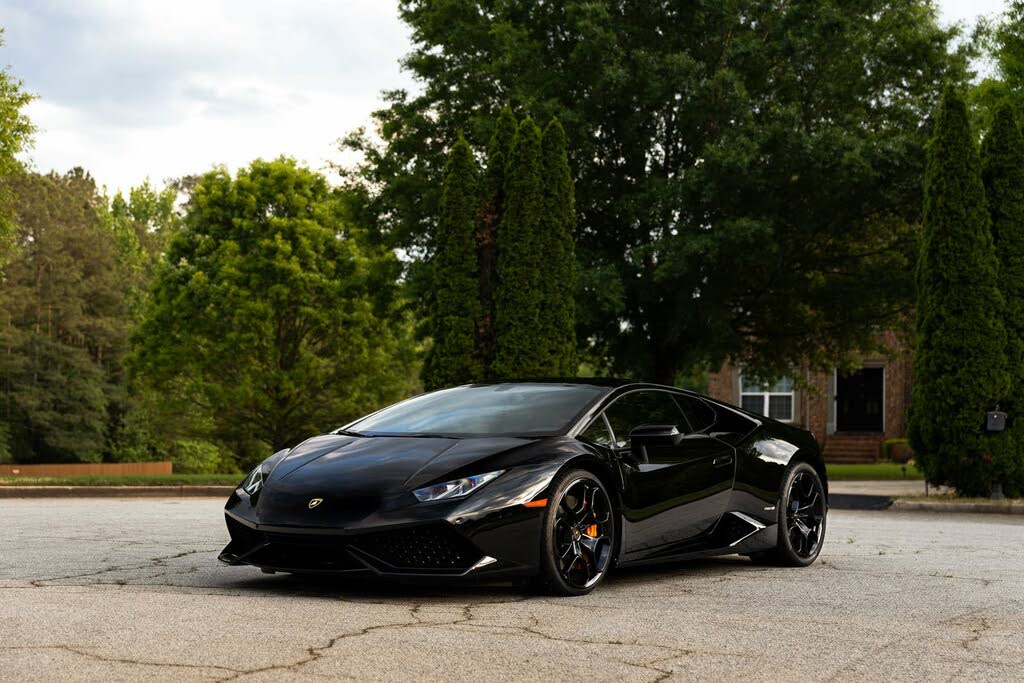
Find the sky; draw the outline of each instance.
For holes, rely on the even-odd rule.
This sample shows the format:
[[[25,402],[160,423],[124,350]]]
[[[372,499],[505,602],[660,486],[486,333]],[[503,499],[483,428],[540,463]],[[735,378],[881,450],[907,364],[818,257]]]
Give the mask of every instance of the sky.
[[[326,169],[330,161],[346,161],[337,150],[337,138],[369,122],[369,114],[380,105],[380,90],[416,87],[410,76],[400,69],[399,60],[410,48],[409,30],[397,17],[397,3],[391,0],[143,0],[0,0],[0,26],[6,30],[0,58],[37,98],[27,112],[40,129],[29,162],[42,172],[82,166],[111,191],[126,190],[148,178],[156,183],[223,164],[234,170],[258,157],[292,156],[316,169]],[[973,21],[977,15],[999,13],[1004,0],[938,0],[943,22]]]

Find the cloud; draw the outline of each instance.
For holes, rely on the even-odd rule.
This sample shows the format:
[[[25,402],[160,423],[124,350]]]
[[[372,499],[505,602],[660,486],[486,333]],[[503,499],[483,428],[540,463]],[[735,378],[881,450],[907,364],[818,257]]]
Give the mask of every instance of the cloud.
[[[39,170],[66,170],[79,164],[112,189],[126,189],[147,177],[158,180],[206,170],[216,163],[236,168],[256,158],[288,154],[319,168],[337,155],[334,140],[366,122],[384,88],[416,88],[409,75],[400,72],[398,61],[409,49],[409,30],[398,19],[395,0],[305,0],[301,3],[278,0],[0,0],[0,25],[6,29],[7,46],[0,50],[0,64],[6,63],[40,98],[28,111],[41,130],[32,158]],[[944,21],[972,20],[979,14],[1001,11],[1003,0],[940,0],[940,10]]]
[[[41,130],[32,158],[38,168],[63,170],[80,164],[112,188],[126,189],[148,176],[158,180],[204,170],[219,162],[235,168],[259,156],[292,155],[318,168],[335,155],[334,140],[367,120],[383,88],[411,87],[410,76],[399,71],[398,60],[409,48],[408,32],[392,4],[378,0],[314,1],[300,4],[267,0],[230,1],[184,0],[169,3],[93,0],[62,2],[31,0],[0,0],[0,20],[7,43],[0,57],[40,98],[28,111]]]

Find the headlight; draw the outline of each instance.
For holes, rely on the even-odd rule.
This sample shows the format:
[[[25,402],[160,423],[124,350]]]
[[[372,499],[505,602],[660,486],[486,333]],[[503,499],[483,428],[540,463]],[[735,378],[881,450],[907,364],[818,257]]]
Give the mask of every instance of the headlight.
[[[242,482],[241,487],[245,492],[252,496],[259,492],[263,484],[263,469],[264,465],[262,463],[255,468],[250,473]]]
[[[291,449],[286,448],[275,453],[261,463],[248,474],[242,482],[240,486],[253,500],[257,494],[262,490],[265,478],[269,475],[271,470],[275,464],[289,453]]]
[[[501,470],[450,481],[416,490],[414,494],[420,502],[425,502],[462,497],[467,495],[502,474],[505,470]]]

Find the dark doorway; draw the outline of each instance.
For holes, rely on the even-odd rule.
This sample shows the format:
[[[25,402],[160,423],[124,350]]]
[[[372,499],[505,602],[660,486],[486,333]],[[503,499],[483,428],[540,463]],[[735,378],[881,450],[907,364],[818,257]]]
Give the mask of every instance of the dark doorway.
[[[845,375],[840,374],[837,378],[836,397],[836,431],[873,432],[883,432],[883,409],[884,391],[883,368],[864,368]]]

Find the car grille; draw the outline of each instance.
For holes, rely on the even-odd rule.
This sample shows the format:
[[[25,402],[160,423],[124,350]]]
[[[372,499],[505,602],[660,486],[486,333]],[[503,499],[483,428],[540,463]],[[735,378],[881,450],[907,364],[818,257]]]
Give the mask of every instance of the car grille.
[[[427,570],[464,570],[469,568],[482,556],[469,541],[446,525],[431,525],[369,534],[355,538],[352,543],[355,548],[398,569]]]
[[[259,566],[298,571],[338,571],[365,570],[368,563],[383,573],[461,573],[473,566],[482,556],[472,543],[445,523],[440,523],[387,531],[350,535],[285,533],[256,531],[228,517],[228,523],[234,546],[243,548],[241,562]],[[255,547],[259,549],[247,554],[243,553]]]

